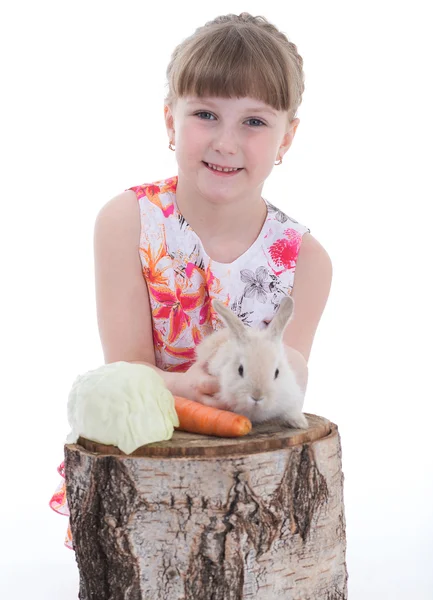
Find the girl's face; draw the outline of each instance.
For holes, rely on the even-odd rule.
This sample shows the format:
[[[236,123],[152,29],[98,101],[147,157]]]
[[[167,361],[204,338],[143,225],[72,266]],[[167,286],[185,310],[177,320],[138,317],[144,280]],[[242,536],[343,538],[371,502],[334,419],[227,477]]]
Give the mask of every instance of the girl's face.
[[[212,198],[216,201],[243,196],[250,196],[254,189],[259,196],[264,182],[273,169],[275,161],[284,155],[290,146],[300,119],[294,120],[288,125],[287,112],[278,110],[254,98],[225,98],[215,97],[203,99],[191,96],[178,99],[172,111],[165,105],[165,118],[169,139],[174,142],[179,172],[186,181],[205,196]],[[222,174],[209,167],[209,163],[215,166],[240,169],[235,173]]]

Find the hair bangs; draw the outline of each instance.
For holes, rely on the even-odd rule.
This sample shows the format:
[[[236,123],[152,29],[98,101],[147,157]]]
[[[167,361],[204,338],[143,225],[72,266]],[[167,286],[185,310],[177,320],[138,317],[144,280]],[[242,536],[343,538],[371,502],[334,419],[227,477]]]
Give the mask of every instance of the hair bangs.
[[[237,98],[252,97],[265,103],[277,110],[287,111],[289,122],[293,119],[301,102],[304,89],[303,59],[297,51],[296,45],[289,41],[288,37],[263,17],[254,17],[248,13],[244,12],[239,15],[230,14],[220,16],[197,29],[194,34],[177,46],[172,54],[166,73],[167,77],[168,92],[164,102],[170,106],[175,104],[177,98],[188,96]]]
[[[196,40],[194,46],[188,49],[188,60],[184,61],[183,68],[173,80],[175,97],[183,97],[191,95],[199,97],[213,96],[228,98],[253,97],[279,110],[288,110],[290,105],[290,94],[284,62],[284,56],[273,40],[274,52],[263,52],[260,46],[237,30],[228,31],[216,32],[214,39],[209,39],[209,34],[203,39]]]

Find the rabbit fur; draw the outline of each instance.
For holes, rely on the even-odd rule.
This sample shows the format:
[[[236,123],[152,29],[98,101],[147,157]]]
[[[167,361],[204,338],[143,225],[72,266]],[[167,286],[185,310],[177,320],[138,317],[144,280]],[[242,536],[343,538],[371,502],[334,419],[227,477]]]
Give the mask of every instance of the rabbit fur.
[[[209,374],[217,377],[220,385],[220,391],[212,396],[208,396],[202,402],[207,405],[241,414],[249,418],[253,424],[272,421],[284,425],[302,429],[308,428],[308,421],[302,412],[304,394],[298,384],[285,354],[283,339],[283,332],[293,316],[294,300],[289,296],[285,296],[282,300],[274,317],[266,329],[260,330],[246,326],[242,322],[228,307],[219,300],[213,299],[212,305],[227,327],[212,333],[197,345],[195,353],[197,361],[206,363]]]

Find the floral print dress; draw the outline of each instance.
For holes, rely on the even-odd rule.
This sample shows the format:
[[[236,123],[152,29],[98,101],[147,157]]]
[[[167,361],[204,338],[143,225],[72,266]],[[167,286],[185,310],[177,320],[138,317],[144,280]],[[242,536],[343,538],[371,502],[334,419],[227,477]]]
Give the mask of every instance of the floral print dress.
[[[271,321],[283,297],[292,293],[297,259],[303,235],[310,230],[287,215],[265,199],[267,216],[259,236],[246,252],[230,263],[219,263],[208,256],[200,239],[179,211],[176,201],[177,176],[168,179],[129,188],[135,192],[140,209],[141,229],[139,253],[144,277],[148,288],[153,324],[153,336],[156,364],[162,370],[184,372],[194,363],[195,348],[204,337],[224,325],[212,309],[211,300],[215,298],[225,303],[249,327],[264,328]],[[64,515],[69,515],[64,478],[64,462],[57,469],[63,478],[49,504],[52,509]],[[64,545],[73,549],[71,531],[68,527]]]

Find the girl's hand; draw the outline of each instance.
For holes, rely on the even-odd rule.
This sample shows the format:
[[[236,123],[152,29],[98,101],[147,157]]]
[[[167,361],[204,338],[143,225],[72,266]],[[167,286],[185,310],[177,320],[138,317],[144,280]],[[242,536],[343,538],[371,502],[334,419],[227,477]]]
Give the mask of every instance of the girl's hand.
[[[204,404],[211,399],[212,395],[218,392],[220,388],[217,377],[210,375],[207,370],[207,363],[195,362],[186,372],[182,374],[182,395],[186,398]]]

